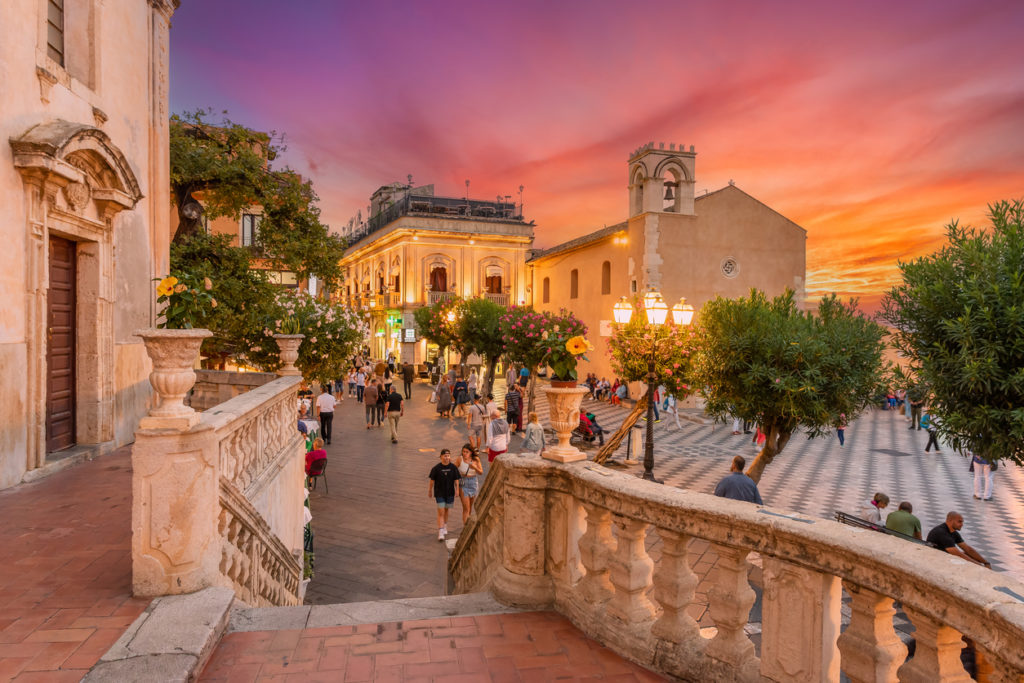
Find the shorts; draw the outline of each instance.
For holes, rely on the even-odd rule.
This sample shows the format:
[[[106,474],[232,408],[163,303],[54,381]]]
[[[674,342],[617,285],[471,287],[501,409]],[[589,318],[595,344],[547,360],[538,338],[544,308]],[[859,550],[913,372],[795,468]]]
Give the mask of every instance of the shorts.
[[[470,427],[469,432],[469,436],[474,436],[479,439],[481,437],[483,429],[482,426],[474,426]]]
[[[478,478],[474,476],[475,477],[464,477],[460,479],[461,490],[464,495],[471,498],[475,497],[478,492]]]
[[[444,497],[435,497],[435,500],[439,509],[451,509],[454,505],[454,496],[446,498]]]
[[[488,448],[488,462],[492,462],[497,456],[507,452],[507,450],[497,451],[491,450],[493,449]]]

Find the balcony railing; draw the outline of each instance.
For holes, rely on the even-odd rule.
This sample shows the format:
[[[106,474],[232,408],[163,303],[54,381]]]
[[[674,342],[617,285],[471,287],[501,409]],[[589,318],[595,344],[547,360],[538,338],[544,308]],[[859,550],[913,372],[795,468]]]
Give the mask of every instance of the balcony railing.
[[[519,222],[523,220],[521,209],[515,203],[444,197],[405,196],[367,221],[361,228],[347,236],[348,245],[352,245],[401,217],[408,215],[429,215]]]
[[[494,293],[486,292],[482,295],[487,299],[497,304],[505,307],[509,306],[510,295],[507,293]]]
[[[659,485],[585,463],[558,464],[538,458],[501,456],[493,465],[482,487],[472,517],[461,534],[448,564],[458,592],[489,590],[501,601],[521,607],[553,608],[567,615],[586,634],[646,668],[692,681],[839,681],[842,672],[852,681],[970,681],[960,660],[965,635],[974,645],[980,681],[1021,681],[1024,663],[1024,584],[1005,574],[995,573],[924,545],[798,514]],[[761,625],[748,629],[749,614],[756,597],[750,585],[751,553],[759,554],[763,597]],[[916,648],[912,657],[894,629],[894,599],[913,624]],[[704,540],[717,558],[712,571],[708,552],[694,564],[690,543]],[[705,602],[714,628],[700,629],[691,612]],[[843,628],[843,591],[850,596],[848,624]],[[760,631],[760,652],[748,635]]]
[[[427,297],[427,304],[432,305],[442,301],[447,301],[456,298],[456,293],[452,292],[441,292],[429,291]]]

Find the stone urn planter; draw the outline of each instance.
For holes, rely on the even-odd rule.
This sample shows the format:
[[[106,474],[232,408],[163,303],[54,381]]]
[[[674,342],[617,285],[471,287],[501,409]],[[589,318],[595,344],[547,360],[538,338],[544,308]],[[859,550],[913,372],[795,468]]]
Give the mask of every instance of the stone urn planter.
[[[299,347],[306,335],[300,334],[275,334],[274,337],[277,342],[280,352],[280,356],[283,366],[276,371],[279,376],[299,376],[303,373],[294,365],[298,358]]]
[[[183,403],[185,397],[195,384],[196,378],[194,367],[203,340],[213,335],[208,329],[146,329],[137,331],[134,335],[142,338],[154,368],[149,377],[150,382],[157,395],[157,403],[140,422],[140,429],[170,429],[185,431],[197,424],[200,418],[193,408]]]
[[[589,392],[588,388],[575,386],[565,387],[542,387],[548,398],[550,413],[550,422],[557,435],[558,441],[557,445],[546,447],[541,457],[560,462],[572,462],[586,459],[586,454],[569,444],[572,432],[579,424],[580,406],[583,396]]]

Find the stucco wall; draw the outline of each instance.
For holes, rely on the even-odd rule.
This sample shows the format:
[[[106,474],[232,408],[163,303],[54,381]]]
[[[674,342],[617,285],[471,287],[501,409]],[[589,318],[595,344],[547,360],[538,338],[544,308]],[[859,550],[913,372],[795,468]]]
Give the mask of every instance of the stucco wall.
[[[129,441],[149,398],[149,363],[134,330],[151,325],[154,303],[151,279],[167,269],[167,28],[172,0],[65,0],[65,67],[51,60],[46,54],[46,3],[41,0],[6,0],[0,4],[0,82],[3,94],[0,117],[0,234],[5,248],[0,253],[0,393],[6,397],[0,410],[0,488],[17,483],[24,472],[45,462],[46,320],[47,250],[50,233],[79,242],[77,389],[80,409],[75,441],[112,447]],[[65,193],[68,180],[47,171],[45,165],[16,168],[12,144],[35,126],[63,120],[83,131],[96,130],[103,145],[116,151],[135,186],[111,202],[98,197],[86,169],[77,165],[90,192],[84,207],[71,204]],[[34,174],[39,189],[28,189],[28,174]],[[65,164],[59,148],[51,158]]]

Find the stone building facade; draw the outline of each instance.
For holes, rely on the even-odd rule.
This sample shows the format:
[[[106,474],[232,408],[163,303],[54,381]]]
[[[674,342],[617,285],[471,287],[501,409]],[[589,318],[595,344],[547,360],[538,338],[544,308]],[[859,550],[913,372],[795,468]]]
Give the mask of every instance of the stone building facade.
[[[511,202],[435,196],[433,186],[389,185],[381,187],[371,196],[370,220],[352,226],[346,235],[350,245],[342,261],[347,276],[338,297],[356,307],[371,311],[369,347],[374,358],[383,358],[391,351],[401,360],[421,364],[429,359],[428,343],[417,335],[412,312],[417,308],[448,298],[487,297],[503,305],[525,305],[529,293],[524,264],[533,239],[533,225],[522,220],[522,206]]]
[[[69,449],[101,451],[129,442],[150,398],[148,357],[134,330],[152,326],[156,312],[152,279],[168,272],[168,71],[169,23],[178,0],[5,0],[0,6],[0,81],[4,95],[0,107],[0,135],[9,142],[0,148],[0,232],[6,248],[0,254],[0,369],[0,488],[11,486]]]
[[[641,295],[649,286],[660,290],[669,308],[683,296],[697,309],[716,296],[736,297],[746,295],[753,286],[775,296],[789,287],[804,296],[806,230],[732,184],[701,196],[695,196],[695,152],[693,147],[649,143],[636,150],[628,159],[629,219],[540,252],[527,263],[532,305],[537,310],[570,309],[589,326],[588,338],[596,347],[579,369],[581,373],[593,372],[613,379],[606,341],[611,332],[613,306],[620,297]]]

